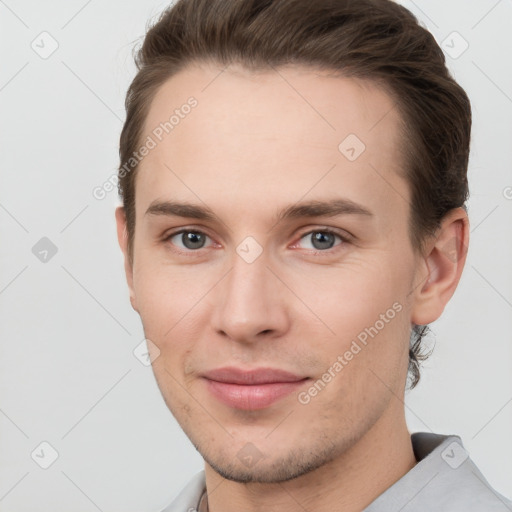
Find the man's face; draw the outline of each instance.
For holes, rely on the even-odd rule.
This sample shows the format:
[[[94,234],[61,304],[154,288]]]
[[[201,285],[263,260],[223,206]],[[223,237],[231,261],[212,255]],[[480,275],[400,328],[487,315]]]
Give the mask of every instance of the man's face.
[[[410,187],[398,174],[403,161],[399,152],[399,115],[389,96],[371,83],[322,75],[309,68],[291,67],[255,74],[233,66],[221,73],[214,67],[196,66],[181,71],[159,89],[146,120],[144,141],[149,135],[157,144],[141,162],[136,181],[136,223],[133,267],[128,270],[133,305],[139,313],[154,356],[153,367],[159,387],[170,410],[207,463],[224,477],[240,481],[274,482],[289,479],[319,467],[344,454],[371,430],[384,438],[404,411],[401,398],[406,380],[412,305],[411,292],[417,282],[418,263],[408,237]],[[331,215],[296,208],[304,203],[346,200],[360,206]],[[159,141],[154,131],[192,96],[198,101]],[[211,212],[211,218],[173,215],[168,203],[186,203]],[[295,378],[271,372],[256,374],[252,383],[239,381],[256,369],[289,371]],[[228,367],[240,370],[239,375],[212,371]],[[295,214],[280,216],[292,206]]]

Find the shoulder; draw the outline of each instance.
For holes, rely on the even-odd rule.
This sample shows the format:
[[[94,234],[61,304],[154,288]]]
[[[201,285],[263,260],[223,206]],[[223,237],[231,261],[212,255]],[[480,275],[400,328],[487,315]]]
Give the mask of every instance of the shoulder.
[[[413,443],[416,435],[416,445],[421,451],[426,445],[428,452],[423,460],[419,461],[418,466],[425,465],[425,476],[429,478],[424,488],[419,490],[418,497],[422,497],[424,502],[441,512],[503,512],[512,511],[512,502],[493,489],[469,455],[464,446],[460,437],[455,435],[443,436],[435,434],[418,433],[412,435]]]
[[[438,475],[439,479],[427,500],[436,504],[436,510],[443,512],[503,512],[512,511],[512,501],[503,496],[494,489],[484,477],[472,461],[469,460],[466,467],[459,474],[451,473],[445,473]]]
[[[512,512],[512,501],[498,493],[484,477],[467,452],[459,436],[455,435],[442,435],[422,432],[413,434],[411,438],[417,463],[413,468],[372,503],[364,512],[389,512],[399,510],[403,512],[468,512]]]

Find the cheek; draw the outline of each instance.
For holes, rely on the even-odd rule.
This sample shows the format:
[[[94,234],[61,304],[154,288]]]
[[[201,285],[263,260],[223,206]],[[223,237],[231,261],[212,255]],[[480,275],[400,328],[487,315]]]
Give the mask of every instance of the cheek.
[[[178,368],[180,373],[187,372],[187,361],[190,355],[195,349],[197,341],[201,339],[201,330],[204,329],[206,296],[205,294],[211,286],[207,279],[206,271],[200,276],[197,271],[185,270],[167,265],[153,264],[140,258],[138,268],[134,267],[134,288],[138,310],[143,325],[145,337],[155,343],[160,351],[159,363],[165,362],[166,368],[176,373]]]
[[[380,318],[382,314],[395,318],[398,309],[403,310],[405,294],[405,279],[381,256],[372,260],[354,262],[327,269],[319,269],[305,279],[294,279],[294,289],[297,294],[320,320],[330,328],[332,337],[341,341],[354,338],[366,328],[373,326]]]
[[[373,322],[367,327],[360,328],[364,314],[358,319],[346,317],[335,326],[337,336],[327,340],[323,348],[322,360],[324,365],[300,398],[300,404],[308,403],[304,410],[304,414],[310,414],[313,409],[318,413],[327,414],[337,425],[343,425],[349,430],[355,426],[375,421],[386,408],[394,395],[401,396],[407,369],[408,354],[405,336],[403,309],[398,313],[392,308],[387,317],[388,323]],[[347,334],[350,330],[357,334],[353,336]],[[343,320],[348,328],[344,330]]]
[[[377,383],[379,375],[385,380],[399,378],[407,364],[409,319],[407,317],[407,278],[394,268],[391,261],[381,258],[373,263],[339,269],[329,275],[325,274],[318,279],[307,280],[302,287],[297,287],[297,295],[306,297],[317,319],[321,320],[321,326],[316,322],[300,320],[303,333],[310,332],[306,337],[310,339],[318,338],[319,328],[324,332],[322,347],[315,347],[325,366],[320,373],[330,368],[332,373],[337,376],[331,380],[338,382],[332,388],[345,388],[349,395],[364,393],[364,389]],[[356,386],[351,391],[349,386]],[[316,318],[309,315],[310,320]]]
[[[185,296],[180,284],[173,281],[165,270],[154,268],[143,260],[139,258],[139,265],[134,267],[133,287],[138,311],[144,328],[145,336],[155,342],[162,351],[164,349],[162,342],[172,331],[184,314],[182,302],[179,298]]]

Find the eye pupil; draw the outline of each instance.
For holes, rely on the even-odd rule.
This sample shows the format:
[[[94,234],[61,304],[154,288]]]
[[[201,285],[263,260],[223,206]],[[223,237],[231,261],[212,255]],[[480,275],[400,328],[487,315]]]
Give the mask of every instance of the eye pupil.
[[[335,241],[335,237],[332,233],[324,232],[316,232],[312,234],[313,246],[317,249],[328,249],[333,247]],[[319,246],[316,245],[319,244]]]
[[[185,247],[189,249],[194,249],[201,248],[204,243],[204,237],[201,233],[193,232],[184,232],[182,235],[182,241]]]
[[[324,250],[332,248],[335,245],[336,235],[328,231],[316,231],[310,233],[313,247],[318,250]],[[203,248],[205,242],[205,236],[203,233],[194,231],[183,231],[181,234],[181,241],[184,247],[191,250]]]

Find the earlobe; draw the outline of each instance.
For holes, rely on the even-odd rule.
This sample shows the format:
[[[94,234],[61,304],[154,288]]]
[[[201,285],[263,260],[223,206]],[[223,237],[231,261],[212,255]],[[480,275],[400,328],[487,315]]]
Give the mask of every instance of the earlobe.
[[[116,208],[115,214],[116,220],[118,242],[124,256],[124,265],[126,278],[129,290],[131,304],[133,309],[138,312],[133,284],[133,266],[130,260],[128,245],[128,235],[126,221],[126,216],[124,208],[120,206]]]
[[[418,268],[416,283],[413,292],[413,304],[411,322],[420,325],[426,325],[438,319],[441,315],[446,305],[456,290],[465,264],[469,241],[469,222],[466,211],[460,207],[450,211],[443,220],[436,236],[431,242],[426,254]]]

